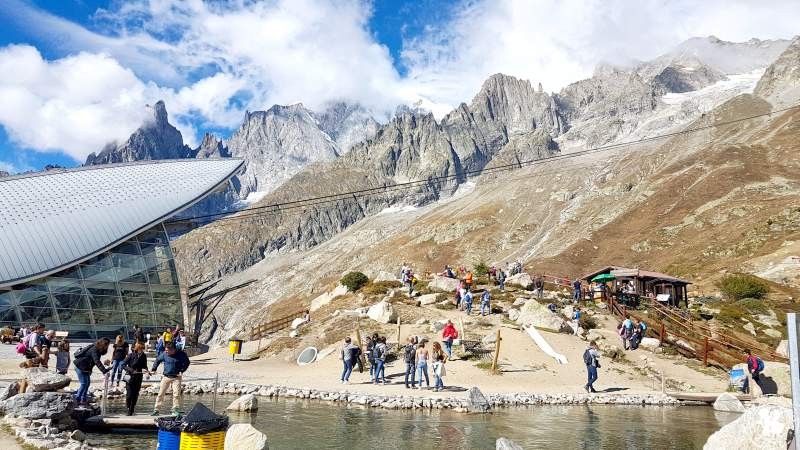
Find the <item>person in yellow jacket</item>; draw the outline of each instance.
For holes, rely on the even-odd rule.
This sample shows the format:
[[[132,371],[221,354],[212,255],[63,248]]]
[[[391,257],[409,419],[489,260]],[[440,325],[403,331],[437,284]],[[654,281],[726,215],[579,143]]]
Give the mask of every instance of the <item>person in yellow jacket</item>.
[[[173,335],[172,330],[171,328],[167,328],[163,335],[163,339],[165,343],[170,342],[173,340]]]

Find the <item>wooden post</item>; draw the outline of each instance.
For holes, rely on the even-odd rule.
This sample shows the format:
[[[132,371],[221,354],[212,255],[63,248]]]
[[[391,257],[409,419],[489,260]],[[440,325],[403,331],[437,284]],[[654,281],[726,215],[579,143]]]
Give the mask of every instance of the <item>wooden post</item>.
[[[703,362],[705,367],[709,366],[708,365],[708,358],[709,346],[708,337],[704,337],[704,345]]]
[[[399,315],[398,314],[397,323],[397,334],[398,350],[401,346],[401,320]]]
[[[666,334],[665,327],[663,320],[660,325],[660,344],[663,345],[666,340],[666,337],[665,332]]]
[[[459,322],[461,330],[460,335],[461,342],[462,346],[462,351],[466,352],[466,343],[465,345],[466,332],[463,321],[461,317],[459,317]]]
[[[358,317],[356,317],[356,327],[355,332],[359,350],[361,350],[359,361],[362,367],[365,367],[366,363],[364,352],[365,349],[363,347],[360,332],[360,322]]]
[[[492,372],[496,371],[497,369],[499,355],[501,339],[500,333],[500,329],[498,329],[496,333],[496,341],[495,346],[496,346],[493,359],[492,366]]]

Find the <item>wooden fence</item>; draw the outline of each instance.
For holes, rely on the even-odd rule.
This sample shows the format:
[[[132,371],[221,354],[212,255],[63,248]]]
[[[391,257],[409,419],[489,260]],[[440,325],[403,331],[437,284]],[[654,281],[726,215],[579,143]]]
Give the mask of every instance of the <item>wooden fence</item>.
[[[706,366],[710,363],[726,368],[730,368],[736,364],[744,362],[744,351],[748,349],[766,359],[781,362],[788,362],[788,359],[761,343],[736,337],[722,331],[712,329],[705,324],[693,321],[686,311],[680,310],[663,305],[655,301],[643,299],[643,303],[649,310],[647,315],[639,311],[628,309],[612,298],[609,302],[610,311],[615,315],[622,317],[629,316],[648,324],[647,334],[673,346],[677,351],[686,356],[696,358],[703,361]]]
[[[293,313],[267,322],[256,326],[251,329],[249,337],[250,341],[258,340],[270,334],[289,327],[296,318],[302,318],[307,314],[307,310],[300,310]]]

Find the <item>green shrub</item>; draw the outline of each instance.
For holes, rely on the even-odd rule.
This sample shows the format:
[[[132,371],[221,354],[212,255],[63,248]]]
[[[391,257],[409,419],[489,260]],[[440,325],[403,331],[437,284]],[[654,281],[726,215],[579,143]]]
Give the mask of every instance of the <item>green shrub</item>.
[[[768,284],[759,278],[749,274],[738,273],[723,276],[717,285],[725,296],[733,300],[739,300],[747,298],[758,299],[762,299],[769,290]]]
[[[746,298],[735,302],[739,307],[747,311],[752,314],[769,314],[769,309],[762,300],[757,299],[753,298]]]
[[[482,276],[487,275],[489,270],[489,267],[485,261],[480,261],[476,263],[475,263],[473,268],[475,275]]]
[[[339,282],[346,287],[351,292],[355,292],[365,286],[369,281],[368,277],[364,274],[360,272],[348,272]]]
[[[598,328],[597,320],[593,317],[585,314],[581,314],[579,321],[579,326],[587,331],[589,330]]]
[[[720,306],[720,313],[715,317],[719,320],[726,323],[741,325],[741,319],[746,316],[749,316],[748,312],[736,303],[728,303]]]

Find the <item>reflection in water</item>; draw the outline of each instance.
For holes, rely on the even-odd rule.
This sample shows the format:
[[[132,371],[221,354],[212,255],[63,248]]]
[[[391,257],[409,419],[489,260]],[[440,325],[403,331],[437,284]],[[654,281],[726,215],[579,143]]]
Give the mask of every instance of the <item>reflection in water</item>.
[[[422,450],[443,448],[454,449],[492,449],[498,436],[508,437],[525,448],[601,449],[688,449],[701,448],[708,436],[723,425],[735,419],[736,415],[716,416],[710,407],[653,407],[588,405],[580,406],[544,406],[498,410],[490,415],[470,415],[444,411],[393,411],[357,406],[331,405],[313,400],[263,399],[259,400],[260,409],[257,414],[231,414],[231,422],[250,423],[268,435],[271,449],[407,449]],[[156,433],[92,434],[89,440],[96,445],[114,449],[155,449]],[[154,397],[140,399],[140,411],[151,410]],[[220,397],[216,405],[221,412],[235,397]],[[111,403],[112,411],[119,412],[125,408],[121,403]],[[206,397],[204,402],[210,406],[210,398]]]

